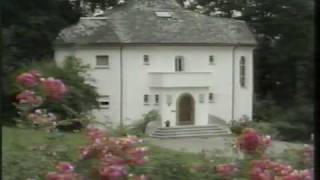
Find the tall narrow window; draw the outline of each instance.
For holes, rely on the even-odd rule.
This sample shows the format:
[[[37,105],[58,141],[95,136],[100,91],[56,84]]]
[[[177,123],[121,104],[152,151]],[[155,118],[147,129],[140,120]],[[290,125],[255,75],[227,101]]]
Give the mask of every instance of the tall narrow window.
[[[213,55],[210,55],[209,58],[209,65],[214,65],[215,63],[215,59]]]
[[[241,56],[240,63],[240,86],[242,87],[246,87],[246,60],[244,56]]]
[[[144,104],[148,104],[149,102],[149,95],[144,95]]]
[[[157,93],[155,96],[155,104],[159,104],[159,95]]]
[[[109,56],[107,55],[99,55],[97,56],[96,57],[96,67],[98,68],[102,68],[100,67],[104,68],[108,68],[109,66]]]
[[[214,94],[213,93],[209,93],[209,95],[208,99],[209,103],[213,103],[214,101]]]
[[[184,71],[184,61],[183,56],[176,56],[175,61],[175,70],[178,71]]]
[[[149,56],[148,55],[144,55],[143,58],[144,65],[149,65]]]

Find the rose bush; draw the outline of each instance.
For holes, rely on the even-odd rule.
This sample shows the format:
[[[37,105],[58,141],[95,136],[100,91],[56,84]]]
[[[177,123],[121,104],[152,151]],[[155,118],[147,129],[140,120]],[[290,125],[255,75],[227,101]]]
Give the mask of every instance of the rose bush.
[[[61,101],[67,92],[67,88],[61,80],[52,78],[52,77],[47,78],[43,77],[40,73],[34,70],[29,71],[21,74],[16,77],[16,82],[19,87],[21,92],[16,95],[17,104],[15,104],[18,110],[20,115],[19,122],[22,122],[24,124],[31,124],[37,126],[55,126],[57,123],[57,118],[55,114],[49,112],[45,109],[41,109],[40,107],[45,104],[46,101],[54,101],[55,104]]]
[[[97,166],[91,166],[93,172],[89,176],[93,174],[97,179],[110,180],[120,180],[124,179],[141,180],[145,180],[148,178],[144,175],[137,176],[129,173],[129,166],[140,166],[145,164],[148,160],[146,147],[140,147],[137,145],[143,141],[134,136],[120,137],[117,138],[108,136],[104,131],[95,128],[91,128],[87,130],[87,135],[89,142],[86,146],[80,148],[80,160],[84,163],[90,159],[94,159],[98,161]],[[58,172],[48,174],[47,180],[54,180],[55,177],[60,176],[62,177],[68,175],[73,172],[74,167],[70,164],[59,163],[57,166]],[[81,176],[73,174],[73,180],[78,180]],[[93,177],[85,177],[91,179],[96,179]],[[68,172],[62,169],[68,169]],[[83,179],[86,175],[82,175]],[[61,166],[64,164],[66,166]]]
[[[294,169],[291,165],[280,162],[273,160],[265,154],[265,150],[272,145],[271,136],[263,136],[261,135],[253,129],[249,128],[245,128],[242,132],[237,138],[236,141],[237,149],[240,153],[244,154],[244,158],[238,161],[231,164],[223,164],[215,166],[215,173],[222,177],[226,179],[231,179],[235,177],[240,177],[251,180],[313,180],[313,168],[312,164],[313,158],[313,149],[311,146],[307,146],[301,151],[301,155],[304,159],[305,165],[305,169]]]

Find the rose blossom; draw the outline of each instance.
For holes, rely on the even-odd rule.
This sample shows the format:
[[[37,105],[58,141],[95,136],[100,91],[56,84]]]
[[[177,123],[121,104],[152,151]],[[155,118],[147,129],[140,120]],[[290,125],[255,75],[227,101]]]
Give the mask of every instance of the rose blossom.
[[[35,86],[39,83],[40,74],[38,72],[34,71],[30,72],[32,73],[23,73],[17,76],[16,79],[17,83],[18,83],[27,88],[31,88]]]
[[[52,78],[49,78],[44,80],[43,79],[42,84],[43,88],[49,98],[53,100],[61,100],[64,96],[67,91],[67,89],[63,82],[60,80]]]
[[[34,92],[33,91],[25,90],[23,91],[16,96],[17,101],[18,100],[20,104],[28,104],[37,106],[41,104],[42,104],[43,101],[41,97],[40,96],[36,96]]]

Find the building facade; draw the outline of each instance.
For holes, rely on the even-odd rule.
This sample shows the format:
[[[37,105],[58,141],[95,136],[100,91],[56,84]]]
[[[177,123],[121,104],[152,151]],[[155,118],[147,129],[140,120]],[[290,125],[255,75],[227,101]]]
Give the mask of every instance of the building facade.
[[[107,11],[103,17],[82,18],[79,23],[63,30],[57,39],[55,45],[55,60],[60,65],[66,56],[74,56],[80,58],[84,64],[90,64],[90,75],[96,80],[94,84],[97,88],[100,95],[99,101],[101,108],[94,111],[97,120],[103,123],[112,122],[113,126],[132,124],[136,121],[142,119],[143,115],[152,110],[156,110],[160,113],[162,127],[167,124],[171,126],[192,125],[207,125],[216,119],[227,122],[245,117],[251,119],[252,115],[253,87],[253,52],[255,41],[245,22],[231,19],[210,17],[183,9],[173,0],[161,3],[157,0],[145,1],[135,0],[117,9]]]

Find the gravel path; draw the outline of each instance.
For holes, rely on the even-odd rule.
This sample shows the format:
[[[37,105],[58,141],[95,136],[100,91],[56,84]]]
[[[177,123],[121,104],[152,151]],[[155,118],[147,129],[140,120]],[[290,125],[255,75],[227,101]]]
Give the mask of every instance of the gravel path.
[[[231,136],[227,136],[225,137],[219,137],[197,138],[185,138],[167,139],[145,138],[145,142],[158,146],[169,149],[181,151],[188,152],[198,153],[203,151],[217,153],[222,153],[226,156],[233,156],[234,154],[232,151],[232,142],[235,138]],[[290,148],[299,149],[303,148],[303,144],[285,142],[281,141],[272,141],[272,146],[268,149],[267,154],[280,154],[286,149]]]

